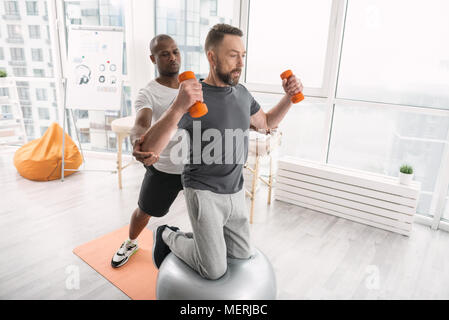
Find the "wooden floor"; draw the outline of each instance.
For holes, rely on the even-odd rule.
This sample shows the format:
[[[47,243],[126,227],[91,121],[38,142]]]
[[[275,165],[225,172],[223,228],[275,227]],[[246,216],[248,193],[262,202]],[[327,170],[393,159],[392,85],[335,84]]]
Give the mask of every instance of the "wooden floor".
[[[411,237],[403,236],[274,200],[269,207],[266,203],[266,189],[262,185],[258,193],[254,223],[251,227],[253,243],[271,259],[277,278],[279,299],[449,299],[449,233],[418,224],[414,225]],[[0,250],[2,254],[0,266],[0,299],[130,299],[71,252],[77,246],[128,224],[131,213],[135,207],[144,170],[140,165],[134,165],[124,171],[124,190],[118,190],[116,175],[102,172],[88,172],[76,173],[65,181],[35,182],[22,178],[13,166],[14,149],[3,147],[0,151]],[[151,219],[147,228],[154,230],[158,225],[166,223],[191,231],[183,196],[181,192],[168,215],[159,219]],[[114,168],[114,161],[89,158],[85,167],[92,169]],[[79,273],[79,288],[72,288],[71,280]]]

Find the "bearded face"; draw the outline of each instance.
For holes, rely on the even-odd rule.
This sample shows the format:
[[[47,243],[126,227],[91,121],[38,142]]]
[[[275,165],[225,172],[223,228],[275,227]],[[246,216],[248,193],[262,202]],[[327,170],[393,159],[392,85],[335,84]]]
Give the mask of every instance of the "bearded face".
[[[238,85],[244,64],[244,60],[246,55],[246,51],[241,37],[234,35],[225,35],[221,43],[215,48],[210,50],[209,55],[211,59],[210,62],[213,67],[213,71],[218,79],[226,85],[233,86]]]
[[[239,67],[234,68],[229,71],[226,71],[222,64],[218,59],[217,63],[216,68],[215,70],[218,77],[222,82],[228,85],[233,86],[237,85],[239,82],[240,77],[242,69]]]

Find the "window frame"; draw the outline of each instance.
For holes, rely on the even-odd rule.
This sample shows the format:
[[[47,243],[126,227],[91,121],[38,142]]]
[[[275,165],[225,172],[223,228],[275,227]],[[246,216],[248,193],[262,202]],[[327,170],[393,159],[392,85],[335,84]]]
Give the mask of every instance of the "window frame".
[[[333,80],[332,76],[334,71],[336,60],[339,56],[339,47],[340,31],[343,17],[342,13],[346,6],[346,0],[333,0],[331,6],[331,12],[329,22],[327,43],[323,75],[323,83],[321,88],[304,87],[303,93],[306,96],[325,99],[332,96],[332,88]],[[265,93],[283,94],[282,84],[277,85],[269,84],[246,82],[247,71],[246,64],[247,66],[246,60],[249,56],[246,56],[243,72],[244,77],[242,83],[251,91]],[[248,47],[249,19],[250,4],[251,0],[241,0],[240,27],[244,33],[243,40],[247,49],[250,50]]]
[[[353,0],[333,0],[332,4],[325,64],[324,78],[323,87],[318,89],[305,87],[303,92],[306,98],[310,102],[326,103],[327,107],[327,113],[325,126],[326,130],[325,138],[322,142],[322,163],[327,163],[328,159],[334,111],[336,105],[349,106],[370,106],[390,108],[398,108],[402,111],[424,114],[432,114],[449,116],[449,110],[440,109],[433,107],[424,107],[375,102],[342,98],[337,98],[336,94],[344,36],[345,24],[348,2]],[[415,221],[432,227],[432,229],[437,229],[441,226],[449,231],[449,223],[445,222],[441,220],[445,204],[446,194],[449,187],[449,166],[445,165],[449,162],[449,131],[440,164],[438,179],[436,183],[431,204],[430,214],[433,214],[433,218],[420,215],[415,215]],[[246,83],[246,62],[243,72],[244,78],[242,82],[250,91],[254,92],[283,94],[282,85],[277,85]],[[242,0],[241,3],[239,17],[239,27],[243,31],[244,35],[243,39],[246,46],[248,46],[247,38],[249,23],[249,16],[250,0]]]

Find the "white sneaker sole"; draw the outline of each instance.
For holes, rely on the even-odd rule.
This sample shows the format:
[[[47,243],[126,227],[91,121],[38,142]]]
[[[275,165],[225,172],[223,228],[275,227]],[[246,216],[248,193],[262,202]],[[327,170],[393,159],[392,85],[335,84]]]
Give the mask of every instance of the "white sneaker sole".
[[[127,263],[131,256],[132,257],[139,249],[139,247],[133,251],[130,255],[123,260],[122,261],[119,265],[116,266],[112,266],[112,264],[110,265],[114,268],[118,268],[122,266]]]

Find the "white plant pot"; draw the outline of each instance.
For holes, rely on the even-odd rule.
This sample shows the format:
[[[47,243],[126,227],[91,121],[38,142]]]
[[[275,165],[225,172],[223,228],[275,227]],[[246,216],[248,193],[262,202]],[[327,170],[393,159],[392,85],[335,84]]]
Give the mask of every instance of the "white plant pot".
[[[399,173],[399,183],[407,186],[411,184],[414,174],[407,174],[400,172]]]

